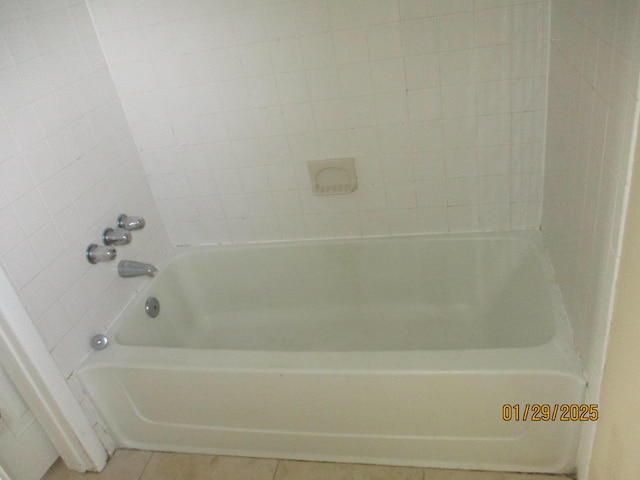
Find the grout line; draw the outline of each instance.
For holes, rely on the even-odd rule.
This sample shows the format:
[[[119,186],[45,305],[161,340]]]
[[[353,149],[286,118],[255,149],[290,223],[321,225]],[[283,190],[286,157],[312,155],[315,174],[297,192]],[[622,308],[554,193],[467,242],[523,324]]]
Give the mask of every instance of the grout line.
[[[158,452],[151,452],[151,454],[137,480],[142,480],[148,468],[151,461],[156,454]]]
[[[281,459],[277,459],[276,467],[273,474],[272,480],[276,480],[280,466],[283,460]]]

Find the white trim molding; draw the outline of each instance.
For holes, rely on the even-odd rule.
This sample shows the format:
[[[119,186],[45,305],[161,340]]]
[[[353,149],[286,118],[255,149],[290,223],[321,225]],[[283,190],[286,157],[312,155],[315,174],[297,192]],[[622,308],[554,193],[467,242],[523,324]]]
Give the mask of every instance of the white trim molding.
[[[108,456],[106,451],[45,345],[4,271],[0,265],[0,360],[36,418],[68,468],[81,472],[103,470]]]
[[[0,480],[11,480],[9,476],[4,470],[0,464]]]

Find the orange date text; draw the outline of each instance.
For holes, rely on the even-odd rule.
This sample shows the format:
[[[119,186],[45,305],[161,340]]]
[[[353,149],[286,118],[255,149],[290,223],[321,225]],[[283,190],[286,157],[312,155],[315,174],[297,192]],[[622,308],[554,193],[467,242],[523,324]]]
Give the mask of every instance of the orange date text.
[[[502,408],[502,417],[504,421],[597,421],[599,416],[598,408],[598,404],[504,404]]]

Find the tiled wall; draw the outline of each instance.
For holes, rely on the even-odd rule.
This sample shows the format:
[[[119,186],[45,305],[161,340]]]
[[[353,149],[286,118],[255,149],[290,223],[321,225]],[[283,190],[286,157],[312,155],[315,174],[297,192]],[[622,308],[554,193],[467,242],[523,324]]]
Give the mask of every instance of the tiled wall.
[[[119,278],[115,271],[115,263],[92,266],[83,257],[88,243],[97,242],[103,229],[114,224],[120,212],[145,215],[148,221],[147,229],[136,233],[132,244],[118,249],[120,258],[142,257],[150,262],[162,259],[170,245],[143,171],[142,165],[87,8],[83,1],[45,0],[40,1],[2,0],[0,7],[0,265],[6,272],[64,375],[68,375],[88,351],[90,335],[103,332],[140,283]]]
[[[545,194],[542,227],[552,258],[578,348],[583,357],[590,383],[590,404],[597,401],[609,322],[612,292],[620,250],[621,229],[633,150],[638,101],[638,82],[640,74],[640,2],[636,0],[625,1],[605,0],[600,2],[576,1],[552,1],[552,39],[549,81],[549,101],[545,174]],[[582,455],[581,468],[586,466],[587,453]]]
[[[130,123],[159,209],[173,243],[178,244],[453,231],[537,228],[540,223],[548,38],[548,1],[519,0],[193,0],[88,0],[101,42]],[[356,195],[313,197],[305,165],[307,160],[356,156],[360,187]]]
[[[592,2],[585,1],[553,2],[552,42],[549,93],[549,109],[543,231],[549,246],[569,317],[573,321],[577,344],[591,370],[601,359],[591,356],[593,340],[603,337],[615,261],[620,251],[620,227],[631,159],[640,67],[640,4],[637,0],[622,2],[610,0],[601,3],[601,10],[589,10]]]

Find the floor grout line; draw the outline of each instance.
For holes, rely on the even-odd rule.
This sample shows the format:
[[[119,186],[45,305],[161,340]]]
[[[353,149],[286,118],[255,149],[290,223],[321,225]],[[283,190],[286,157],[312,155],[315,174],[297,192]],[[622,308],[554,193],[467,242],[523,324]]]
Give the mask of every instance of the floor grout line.
[[[278,476],[278,471],[280,467],[282,461],[281,459],[277,459],[276,467],[274,470],[273,477],[272,475],[272,480],[276,480],[277,474]]]
[[[152,452],[148,459],[137,480],[142,480],[149,466],[149,465],[156,454],[158,452]]]

